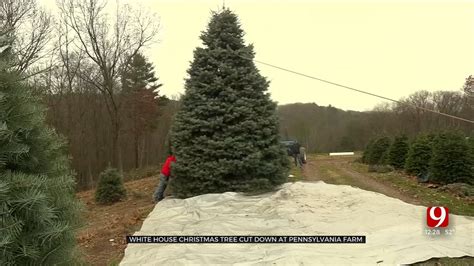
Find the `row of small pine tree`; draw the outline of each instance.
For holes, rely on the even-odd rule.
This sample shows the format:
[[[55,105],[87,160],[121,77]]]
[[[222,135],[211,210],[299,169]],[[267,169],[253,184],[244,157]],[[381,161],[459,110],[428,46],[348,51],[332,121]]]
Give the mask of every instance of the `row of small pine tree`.
[[[474,184],[474,138],[465,136],[462,132],[451,131],[449,132],[441,132],[429,134],[420,134],[410,141],[407,137],[403,135],[392,138],[384,136],[373,139],[367,145],[362,157],[362,162],[368,164],[372,167],[381,166],[390,166],[398,170],[403,170],[408,174],[424,177],[428,178],[430,182],[445,184],[460,182]]]

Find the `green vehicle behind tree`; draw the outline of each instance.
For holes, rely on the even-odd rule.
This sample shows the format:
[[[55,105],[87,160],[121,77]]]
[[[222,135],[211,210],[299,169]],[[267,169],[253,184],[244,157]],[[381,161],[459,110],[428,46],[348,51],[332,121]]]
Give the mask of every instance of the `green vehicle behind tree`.
[[[305,148],[300,145],[298,141],[294,140],[284,140],[279,142],[286,148],[288,156],[294,157],[295,161],[295,165],[298,166],[298,164],[303,165],[301,164],[306,164],[307,160],[306,151],[305,153]]]

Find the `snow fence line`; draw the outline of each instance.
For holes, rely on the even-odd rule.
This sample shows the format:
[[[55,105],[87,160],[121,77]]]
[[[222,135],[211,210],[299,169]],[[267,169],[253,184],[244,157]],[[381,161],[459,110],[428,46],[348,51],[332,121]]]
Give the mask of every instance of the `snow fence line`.
[[[149,235],[181,236],[226,235],[282,236],[287,235],[361,235],[366,236],[366,244],[259,244],[128,244],[121,265],[298,265],[386,265],[409,264],[437,257],[451,257],[474,256],[474,218],[456,215],[449,215],[451,235],[429,235],[425,229],[427,207],[413,205],[381,194],[343,185],[333,185],[320,182],[306,182],[286,183],[277,192],[254,196],[245,196],[240,193],[229,192],[220,194],[207,194],[186,199],[166,199],[157,204],[154,209],[148,216],[136,236]]]

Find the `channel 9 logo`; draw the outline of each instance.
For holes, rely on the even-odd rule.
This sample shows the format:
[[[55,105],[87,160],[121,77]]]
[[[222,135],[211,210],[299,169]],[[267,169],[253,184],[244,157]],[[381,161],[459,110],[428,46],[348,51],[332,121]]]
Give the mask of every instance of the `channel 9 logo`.
[[[448,226],[449,224],[449,212],[448,208],[444,207],[428,207],[427,210],[427,226],[433,228],[443,228]]]

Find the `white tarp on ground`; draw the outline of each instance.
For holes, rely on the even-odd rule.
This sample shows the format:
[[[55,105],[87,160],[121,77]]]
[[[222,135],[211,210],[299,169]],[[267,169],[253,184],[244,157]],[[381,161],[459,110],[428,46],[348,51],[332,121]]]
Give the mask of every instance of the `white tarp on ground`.
[[[474,217],[450,215],[450,227],[456,230],[452,236],[430,237],[424,233],[426,207],[412,205],[384,195],[348,186],[332,185],[321,182],[312,183],[299,182],[285,185],[276,193],[257,196],[244,196],[238,193],[208,194],[183,200],[177,199],[166,199],[158,204],[145,220],[141,230],[134,235],[367,235],[367,244],[128,244],[121,265],[195,265],[228,264],[245,265],[249,264],[268,265],[347,265],[351,264],[376,265],[387,265],[413,263],[426,260],[433,257],[451,257],[474,256]]]

